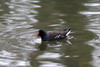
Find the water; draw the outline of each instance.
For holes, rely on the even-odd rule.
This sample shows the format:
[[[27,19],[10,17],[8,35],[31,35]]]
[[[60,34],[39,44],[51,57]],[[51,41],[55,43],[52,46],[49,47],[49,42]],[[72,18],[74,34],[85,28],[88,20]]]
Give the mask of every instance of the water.
[[[84,4],[87,8],[88,6],[88,11],[81,12],[83,13],[83,14],[87,16],[89,23],[89,24],[85,26],[87,27],[89,31],[93,32],[95,35],[95,37],[91,40],[87,42],[88,44],[94,48],[91,54],[92,56],[92,61],[90,62],[92,66],[93,64],[93,67],[99,67],[100,65],[100,57],[99,59],[100,55],[100,52],[99,54],[100,48],[99,46],[100,42],[100,30],[99,32],[100,28],[100,24],[99,19],[100,21],[99,16],[100,18],[100,11],[99,13],[100,7],[99,9],[100,4],[99,1],[90,1],[90,3],[86,3]]]
[[[76,1],[68,0],[41,0],[43,1],[37,0],[1,0],[0,3],[0,67],[100,67],[100,45],[99,47],[100,41],[100,31],[99,33],[100,25],[99,19],[100,17],[100,1],[98,0],[74,0]],[[45,42],[41,42],[41,39],[36,37],[37,32],[39,29],[50,30],[56,30],[68,28],[69,27],[73,28],[71,33],[68,37],[68,39],[61,40],[57,41]]]

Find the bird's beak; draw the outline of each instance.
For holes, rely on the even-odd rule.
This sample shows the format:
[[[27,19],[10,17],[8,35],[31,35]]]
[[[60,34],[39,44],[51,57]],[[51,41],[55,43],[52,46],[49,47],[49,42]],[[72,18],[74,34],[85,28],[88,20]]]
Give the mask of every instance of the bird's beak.
[[[37,34],[37,37],[41,36],[40,35],[39,31]]]

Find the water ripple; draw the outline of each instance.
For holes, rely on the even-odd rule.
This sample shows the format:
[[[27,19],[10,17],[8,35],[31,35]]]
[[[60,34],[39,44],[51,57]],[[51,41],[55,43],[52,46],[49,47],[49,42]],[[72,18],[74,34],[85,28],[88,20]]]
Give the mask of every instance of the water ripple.
[[[42,62],[39,63],[41,63],[40,67],[67,67],[59,63],[50,62],[46,61]]]
[[[0,15],[0,66],[4,67],[6,66],[13,67],[24,66],[28,66],[26,67],[30,66],[30,64],[28,58],[28,54],[31,52],[36,50],[36,48],[34,46],[35,42],[34,44],[34,39],[36,39],[35,34],[36,34],[36,30],[33,28],[34,24],[35,23],[39,21],[35,18],[37,16],[38,12],[38,11],[34,9],[42,7],[36,3],[38,3],[41,1],[36,0],[32,1],[34,0],[11,0],[7,2],[3,1],[2,2],[4,3],[0,3],[0,8],[1,6],[0,10],[1,14]]]
[[[37,60],[38,59],[42,59],[44,58],[51,59],[57,59],[57,60],[62,56],[60,54],[56,53],[45,53],[42,55],[38,56]]]
[[[100,6],[100,3],[85,3],[84,6],[92,6],[90,7],[96,6]]]
[[[100,8],[99,10],[100,6],[100,3],[86,3],[83,5],[88,6],[89,10],[90,11],[80,12],[80,13],[87,16],[88,20],[90,23],[86,26],[87,30],[88,30],[94,33],[95,35],[94,39],[92,39],[92,40],[87,42],[87,44],[88,44],[93,47],[94,47],[94,49],[91,54],[92,54],[92,61],[90,63],[95,67],[99,67],[100,65],[100,15],[99,17],[100,13]],[[97,8],[98,8],[98,9],[97,10]]]

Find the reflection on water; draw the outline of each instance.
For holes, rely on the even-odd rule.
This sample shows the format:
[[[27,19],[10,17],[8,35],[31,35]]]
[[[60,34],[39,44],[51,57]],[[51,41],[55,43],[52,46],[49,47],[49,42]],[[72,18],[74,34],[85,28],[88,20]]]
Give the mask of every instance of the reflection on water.
[[[37,45],[37,47],[40,51],[44,51],[45,50],[49,47],[54,47],[61,46],[62,43],[70,46],[73,44],[68,40],[67,39],[69,38],[65,39],[64,39],[60,41],[60,40],[57,41],[53,40],[55,41],[45,42],[41,42],[41,44]]]
[[[99,41],[100,35],[99,31],[100,27],[99,20],[99,13],[100,15],[99,8],[100,4],[98,3],[88,3],[87,0],[62,0],[18,0],[1,0],[0,3],[0,66],[3,67],[28,67],[93,67],[91,66],[99,67],[99,46],[100,42]],[[68,27],[72,27],[72,31],[73,33],[69,36],[73,36],[66,41],[62,40],[58,41],[44,42],[41,43],[41,40],[36,37],[36,34],[38,29],[51,30],[65,29]],[[87,22],[87,17],[90,20],[88,21]],[[88,63],[91,62],[92,64]],[[94,32],[94,34],[91,33]],[[88,12],[87,10],[88,8]],[[94,37],[95,35],[95,39]]]
[[[59,63],[47,61],[46,60],[54,60],[55,61],[60,59],[61,55],[58,53],[44,53],[44,55],[38,56],[37,59],[39,59],[41,64],[41,66],[39,67],[49,67],[47,66],[54,67],[58,67],[65,66]],[[43,59],[45,60],[41,60],[42,59]],[[42,62],[41,63],[41,61],[42,61]]]
[[[63,47],[65,47],[65,50],[67,46],[68,50],[67,48],[68,51],[70,47],[72,46],[67,43],[63,43],[63,46],[62,43],[58,41],[59,42],[54,42],[50,41],[52,42],[42,42],[42,44],[40,44],[38,48],[39,48],[39,51],[37,51],[33,53],[31,53],[31,58],[32,56],[31,60],[32,58],[31,63],[32,64],[34,64],[31,66],[35,67],[33,66],[40,67],[66,67],[63,63],[62,65],[61,59],[62,61],[62,57],[63,57],[67,58],[71,56],[67,55],[67,57],[63,52]]]
[[[23,66],[30,66],[30,64],[28,60],[28,54],[32,51],[36,49],[33,46],[34,43],[32,42],[35,40],[31,40],[35,38],[33,33],[37,32],[36,31],[36,30],[32,28],[34,23],[38,22],[37,21],[35,18],[35,17],[38,13],[39,12],[34,9],[39,8],[40,8],[40,6],[36,4],[40,2],[39,1],[27,0],[1,0],[0,3],[0,66],[14,67]],[[29,29],[30,28],[32,29]]]
[[[92,53],[92,58],[93,58],[91,62],[91,64],[95,67],[100,67],[100,3],[98,2],[94,3],[86,3],[85,6],[88,7],[88,11],[82,12],[82,14],[86,15],[89,20],[89,24],[85,27],[87,27],[89,31],[93,32],[95,34],[95,38],[87,43],[92,46],[93,48],[94,46],[94,49]],[[98,1],[99,1],[100,0],[98,0]],[[94,0],[94,2],[95,2],[95,1]]]

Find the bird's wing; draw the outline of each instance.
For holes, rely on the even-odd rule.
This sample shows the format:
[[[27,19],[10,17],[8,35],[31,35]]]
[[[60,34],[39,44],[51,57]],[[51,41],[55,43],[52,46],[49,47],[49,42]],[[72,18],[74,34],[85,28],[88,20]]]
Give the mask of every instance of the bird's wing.
[[[48,35],[51,37],[59,37],[65,35],[67,33],[64,31],[48,31]]]

